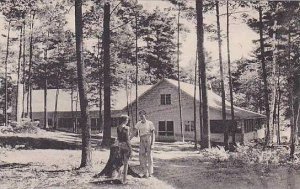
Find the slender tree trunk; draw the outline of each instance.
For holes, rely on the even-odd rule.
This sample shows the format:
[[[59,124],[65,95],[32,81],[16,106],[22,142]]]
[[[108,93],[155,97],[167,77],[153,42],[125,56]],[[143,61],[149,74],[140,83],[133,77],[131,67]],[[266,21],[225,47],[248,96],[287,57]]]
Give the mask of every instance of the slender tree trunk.
[[[75,118],[76,116],[75,121],[75,131],[77,134],[78,130],[78,122],[77,118],[78,106],[78,101],[79,97],[78,88],[77,89],[76,99],[75,106],[75,110],[76,114]]]
[[[130,115],[129,108],[129,101],[128,97],[129,99],[128,84],[128,76],[127,72],[128,72],[127,66],[126,64],[125,71],[125,78],[126,76],[125,83],[126,97],[126,105],[127,103],[126,107],[127,115],[129,116]]]
[[[81,163],[80,167],[89,167],[92,165],[91,158],[91,126],[89,122],[89,118],[88,103],[86,92],[87,86],[86,81],[85,64],[83,60],[82,62],[82,45],[83,35],[82,12],[82,0],[75,0],[75,22],[76,44],[76,55],[77,63],[78,85],[80,102],[81,116],[81,120],[80,124],[82,129],[82,150]]]
[[[76,133],[76,130],[74,116],[74,107],[73,103],[74,95],[74,88],[75,87],[71,86],[71,111],[72,125],[73,133]]]
[[[130,98],[130,111],[131,115],[132,125],[133,126],[136,124],[135,119],[133,117],[133,113],[132,98],[132,88],[133,84],[131,83],[130,92],[129,96],[130,94],[129,100]]]
[[[290,104],[292,112],[291,123],[291,134],[290,141],[291,139],[290,150],[290,158],[294,158],[295,146],[297,136],[296,131],[296,123],[298,120],[296,118],[296,111],[295,113],[296,108],[295,104],[294,97],[293,89],[290,89],[290,103],[292,104]],[[300,107],[298,103],[297,112],[297,117],[298,119],[299,111],[299,107]]]
[[[102,97],[102,88],[103,82],[102,80],[103,76],[102,72],[103,68],[102,63],[102,51],[100,51],[100,36],[98,36],[98,54],[97,52],[98,59],[97,57],[98,61],[99,75],[99,131],[101,131],[103,127],[102,109],[103,104]]]
[[[135,17],[135,27],[136,25],[135,30],[135,53],[136,63],[135,61],[136,65],[136,101],[135,106],[136,104],[135,110],[136,110],[135,114],[136,116],[135,120],[137,124],[138,120],[138,16],[136,12]]]
[[[273,132],[274,132],[273,135],[273,141],[275,137],[276,135],[277,137],[276,128],[276,119],[277,113],[276,115],[277,111],[276,112],[277,108],[278,98],[278,94],[279,93],[275,92],[275,98],[274,96],[275,100],[273,106],[272,118]]]
[[[203,141],[203,113],[203,108],[202,95],[201,78],[199,67],[198,68],[198,69],[194,71],[198,71],[198,82],[199,98],[199,116],[200,132],[199,130],[200,134],[200,141]],[[196,53],[196,63],[194,64],[198,64],[199,60],[198,53],[198,48],[197,46]],[[196,80],[195,81],[196,83]]]
[[[7,80],[8,71],[7,66],[8,68],[8,63],[9,47],[10,35],[11,21],[8,22],[7,37],[6,49],[5,64],[5,109],[4,107],[5,111],[5,126],[8,126],[8,111],[7,113],[8,107],[8,78]]]
[[[203,19],[203,1],[201,0],[196,0],[197,21],[197,44],[198,56],[199,74],[201,77],[201,82],[203,106],[203,139],[201,142],[201,148],[209,148],[211,147],[210,136],[210,129],[209,110],[207,92],[206,68],[204,50],[204,40]],[[200,90],[199,93],[200,95]]]
[[[272,129],[270,132],[272,132],[272,134],[270,133],[271,137],[270,140],[273,144],[276,133],[275,130],[275,126],[276,108],[276,72],[277,56],[276,37],[276,33],[277,21],[276,19],[274,20],[273,29],[272,41],[273,55],[272,73],[271,77],[272,79],[271,83],[272,91],[271,99],[271,103],[270,107],[272,108],[270,111],[270,121],[268,122],[272,123]],[[276,11],[276,13],[278,8],[278,4],[277,3]]]
[[[48,120],[47,103],[47,99],[48,85],[47,66],[47,49],[44,49],[44,59],[45,63],[44,67],[45,66],[44,70],[45,74],[44,75],[45,79],[44,88],[44,129],[48,129],[49,128],[48,124]],[[49,36],[49,31],[48,33],[48,38]]]
[[[296,134],[295,129],[296,128],[295,121],[295,113],[294,90],[294,80],[291,79],[291,74],[289,80],[290,80],[289,85],[289,97],[290,107],[292,114],[291,119],[290,117],[291,128],[290,143],[291,141],[290,148],[290,158],[294,159],[295,145],[295,139],[296,141],[295,132]],[[291,64],[291,29],[289,25],[288,34],[288,65],[289,73],[292,74],[293,72],[293,68]]]
[[[178,81],[178,87],[179,109],[179,115],[180,125],[182,141],[184,142],[185,141],[184,132],[185,132],[183,128],[182,113],[181,95],[180,76],[180,68],[179,64],[180,52],[180,5],[178,5],[178,14],[177,31],[177,65]]]
[[[102,146],[110,146],[111,138],[111,97],[110,99],[111,92],[111,88],[110,63],[110,5],[108,1],[104,6],[104,16],[103,29],[104,27],[103,36],[103,42],[104,58],[103,56],[104,62],[104,126],[103,137]]]
[[[280,69],[277,71],[279,71],[278,78],[278,100],[277,107],[278,105],[277,110],[277,135],[278,135],[277,138],[277,142],[280,146],[281,142],[281,138],[280,127],[280,110],[281,94],[280,79]]]
[[[266,130],[265,145],[264,145],[265,147],[269,144],[270,140],[270,115],[269,100],[268,87],[267,76],[267,72],[265,62],[264,42],[263,35],[263,31],[262,12],[262,8],[260,5],[259,10],[259,23],[260,43],[261,56],[262,72],[262,77],[264,85],[263,86],[264,100],[266,112]]]
[[[27,84],[28,86],[27,104],[27,114],[29,111],[29,116],[31,120],[32,118],[32,85],[31,81],[32,73],[32,67],[33,47],[33,31],[34,23],[35,13],[33,13],[32,16],[30,31],[31,32],[30,37],[29,57],[29,63],[28,80]]]
[[[17,74],[17,87],[16,108],[15,106],[16,112],[16,120],[17,122],[21,121],[19,119],[20,116],[19,115],[20,112],[19,107],[20,102],[19,101],[19,96],[21,91],[19,91],[20,87],[21,73],[21,66],[22,50],[22,45],[23,35],[22,37],[23,31],[22,32],[23,28],[23,27],[22,26],[20,30],[19,49],[18,63]]]
[[[198,147],[197,132],[197,105],[196,94],[197,96],[196,90],[197,92],[197,51],[196,53],[195,69],[194,72],[195,70],[194,81],[194,107],[193,106],[194,110],[194,140],[195,144],[194,148],[197,149]],[[199,92],[200,94],[200,89]],[[201,129],[201,126],[200,127]]]
[[[25,15],[22,17],[24,18],[23,25],[23,49],[22,60],[23,66],[22,64],[23,74],[22,79],[23,89],[22,106],[22,117],[24,117],[25,111],[25,101],[26,85],[26,61],[25,57],[26,59],[25,52],[26,45],[25,42],[26,44],[25,34],[26,34],[25,32],[26,28]]]
[[[54,116],[53,115],[54,119],[53,117],[54,125],[54,129],[56,130],[58,126],[57,111],[58,102],[59,92],[59,88],[56,89],[55,101],[55,105]]]
[[[229,133],[228,126],[226,122],[226,115],[225,98],[224,79],[223,71],[222,54],[222,43],[220,27],[219,14],[219,1],[216,1],[216,8],[217,26],[218,39],[219,53],[220,72],[221,85],[222,107],[222,119],[224,130],[224,141],[225,149],[228,150],[229,148]]]
[[[235,146],[236,142],[236,137],[235,139],[236,131],[235,116],[234,112],[233,97],[233,87],[232,83],[231,66],[230,49],[230,43],[229,28],[230,24],[229,23],[229,0],[227,0],[227,7],[226,5],[227,11],[227,46],[227,52],[228,66],[229,84],[230,95],[231,111],[231,120],[232,124],[231,125],[232,138],[232,142]]]

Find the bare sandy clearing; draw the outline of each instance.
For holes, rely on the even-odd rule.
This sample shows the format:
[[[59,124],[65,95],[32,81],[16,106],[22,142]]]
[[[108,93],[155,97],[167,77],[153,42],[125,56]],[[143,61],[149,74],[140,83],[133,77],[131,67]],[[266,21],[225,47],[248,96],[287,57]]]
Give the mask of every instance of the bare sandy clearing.
[[[75,134],[50,132],[48,136],[45,132],[43,136],[26,136],[24,140],[43,141],[45,146],[49,140],[54,142],[50,145],[65,144],[61,147],[68,147],[76,142],[76,150],[64,149],[26,149],[19,150],[7,148],[0,148],[0,188],[7,189],[24,188],[77,188],[141,188],[166,189],[170,188],[199,189],[216,189],[220,188],[224,189],[228,188],[233,189],[253,188],[257,189],[274,188],[299,188],[300,184],[300,169],[290,166],[276,166],[235,164],[229,161],[220,162],[209,160],[205,157],[205,153],[193,149],[193,144],[180,142],[172,143],[156,142],[154,149],[154,177],[147,179],[129,177],[127,185],[123,185],[102,183],[108,179],[104,178],[94,179],[93,176],[104,168],[109,155],[109,150],[105,149],[101,149],[97,146],[100,136],[93,137],[93,149],[92,153],[93,167],[92,171],[76,170],[74,169],[80,165],[81,151],[77,149],[80,145],[80,136]],[[141,173],[138,158],[138,138],[133,139],[134,152],[133,157],[130,161],[130,164],[136,172]],[[0,137],[1,143],[5,138]],[[33,147],[38,143],[32,143]],[[18,135],[19,139],[23,137]]]
[[[94,179],[93,175],[100,172],[104,167],[109,155],[109,150],[103,150],[101,151],[97,150],[93,151],[93,169],[87,172],[83,170],[74,170],[80,163],[81,151],[77,150],[6,150],[4,154],[0,158],[0,189],[13,189],[18,188],[22,189],[35,188],[147,188],[151,189],[160,188],[174,188],[164,182],[153,177],[148,179],[128,177],[128,184],[122,185],[102,184],[101,182],[108,179],[104,178]],[[132,161],[132,164],[138,165],[136,156]]]

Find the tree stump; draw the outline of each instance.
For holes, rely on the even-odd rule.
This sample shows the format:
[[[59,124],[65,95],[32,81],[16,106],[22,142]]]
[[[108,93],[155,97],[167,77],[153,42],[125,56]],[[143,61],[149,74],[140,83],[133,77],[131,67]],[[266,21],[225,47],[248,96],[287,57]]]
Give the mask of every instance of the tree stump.
[[[120,169],[123,165],[122,157],[121,156],[119,147],[114,145],[110,147],[110,153],[108,161],[106,165],[102,171],[94,176],[94,178],[100,177],[102,176],[106,176],[111,178],[115,175],[119,173]],[[134,177],[140,178],[140,175],[134,172],[130,166],[128,166],[128,175],[130,175]]]

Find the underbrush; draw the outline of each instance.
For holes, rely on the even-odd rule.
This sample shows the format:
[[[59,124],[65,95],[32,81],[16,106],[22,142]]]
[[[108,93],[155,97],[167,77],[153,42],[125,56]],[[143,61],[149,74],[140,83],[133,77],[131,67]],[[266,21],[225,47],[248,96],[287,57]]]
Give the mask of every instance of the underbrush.
[[[22,121],[18,122],[13,122],[8,126],[1,126],[0,129],[0,134],[18,133],[26,133],[35,134],[41,131],[41,130],[38,126],[39,122],[35,121],[31,121],[30,119],[23,119]]]
[[[274,147],[270,147],[263,150],[262,146],[258,145],[254,146],[247,146],[237,145],[235,151],[231,152],[227,151],[221,146],[214,147],[209,149],[201,150],[199,154],[200,156],[200,161],[219,162],[228,162],[234,164],[252,164],[275,165],[288,165],[286,164],[300,165],[300,151],[296,151],[294,155],[294,159],[290,159],[290,151],[289,147],[284,146]]]

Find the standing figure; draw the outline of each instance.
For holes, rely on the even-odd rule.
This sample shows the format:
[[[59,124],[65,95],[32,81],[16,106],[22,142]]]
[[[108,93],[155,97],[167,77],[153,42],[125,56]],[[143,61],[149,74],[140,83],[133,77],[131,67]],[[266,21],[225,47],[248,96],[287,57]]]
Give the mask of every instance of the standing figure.
[[[150,177],[152,176],[153,172],[153,164],[152,149],[154,144],[155,134],[155,128],[152,122],[146,119],[146,112],[143,110],[139,112],[140,120],[135,126],[135,129],[137,129],[140,137],[139,154],[139,156],[140,164],[143,170],[145,178]]]
[[[129,120],[129,116],[126,115],[122,115],[121,118],[121,123],[117,128],[117,133],[118,145],[120,150],[120,154],[122,158],[124,167],[123,172],[123,174],[122,183],[126,184],[126,180],[128,168],[128,162],[132,153],[132,148],[130,142],[130,128],[131,127],[127,126]]]

